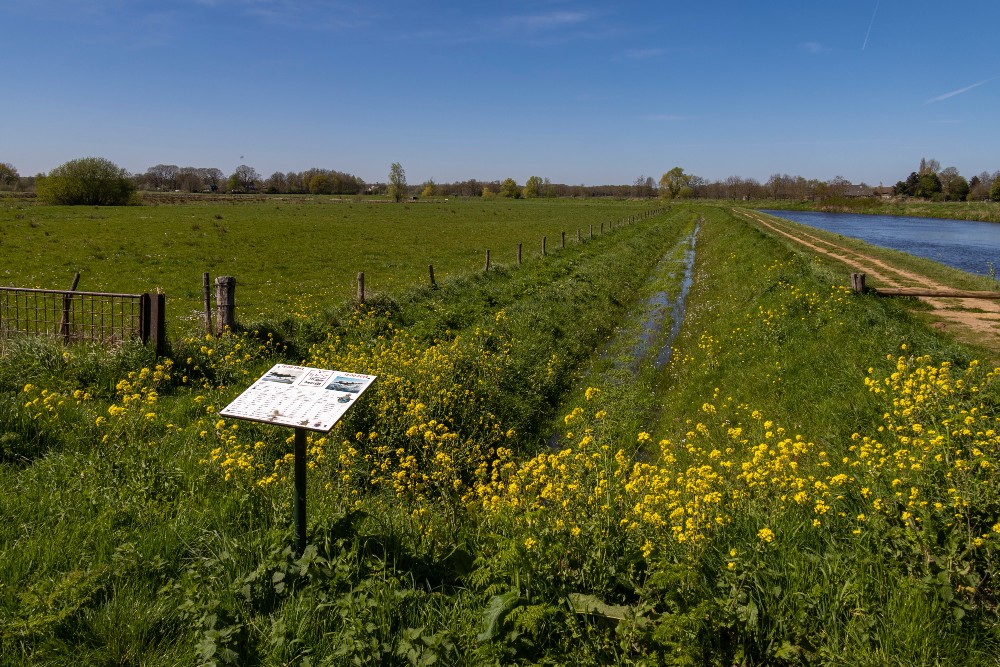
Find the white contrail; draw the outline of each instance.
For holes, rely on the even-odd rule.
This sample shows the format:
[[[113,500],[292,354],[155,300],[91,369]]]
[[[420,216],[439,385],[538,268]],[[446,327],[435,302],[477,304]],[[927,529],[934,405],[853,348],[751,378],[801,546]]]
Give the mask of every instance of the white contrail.
[[[929,104],[945,100],[958,95],[962,94],[996,79],[998,77],[994,77],[987,79],[959,89],[949,92],[927,100],[924,104]]]
[[[866,49],[867,45],[877,12],[880,4],[880,0],[877,0],[876,4],[866,35],[862,48],[863,52]]]

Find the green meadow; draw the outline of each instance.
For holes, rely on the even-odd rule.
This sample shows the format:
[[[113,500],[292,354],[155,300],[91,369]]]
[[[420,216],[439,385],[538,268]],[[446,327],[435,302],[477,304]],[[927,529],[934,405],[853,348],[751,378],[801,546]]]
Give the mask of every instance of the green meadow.
[[[618,223],[655,205],[591,201],[451,202],[405,205],[270,201],[252,204],[81,210],[14,205],[4,208],[2,246],[15,282],[62,284],[75,269],[85,273],[81,287],[132,291],[147,263],[123,256],[124,272],[109,257],[145,242],[178,259],[160,261],[164,290],[197,306],[201,271],[236,275],[269,306],[238,311],[239,331],[208,337],[177,327],[167,359],[132,344],[109,350],[13,338],[0,347],[0,608],[0,664],[92,665],[994,665],[1000,657],[997,574],[1000,549],[1000,379],[979,354],[925,325],[908,302],[850,293],[846,272],[763,232],[722,204],[679,204],[624,225]],[[301,556],[292,551],[290,429],[219,418],[218,411],[277,361],[375,374],[379,379],[330,434],[309,436],[307,547]],[[362,306],[351,301],[354,273],[364,270],[378,292]],[[575,231],[613,220],[616,228],[577,244]],[[437,290],[426,284],[426,264],[443,275]],[[47,255],[35,263],[20,252],[37,246]],[[523,266],[511,261],[518,241],[526,244]],[[298,238],[328,228],[323,244]],[[241,251],[224,254],[228,238],[239,238]],[[482,272],[486,247],[498,265]],[[83,248],[99,232],[107,247]],[[287,279],[265,282],[279,264]],[[552,252],[540,257],[543,234]]]
[[[0,283],[7,286],[67,289],[77,271],[81,273],[80,290],[137,293],[163,291],[168,297],[168,317],[177,322],[201,311],[202,274],[235,276],[237,280],[237,302],[244,318],[278,317],[295,309],[300,299],[323,304],[339,303],[353,294],[358,271],[365,273],[368,292],[393,292],[428,279],[428,265],[433,264],[437,280],[483,268],[487,249],[494,264],[516,264],[517,243],[523,244],[523,260],[540,256],[544,236],[549,250],[560,248],[563,232],[575,244],[578,230],[589,238],[591,224],[599,236],[601,228],[656,206],[648,203],[581,201],[458,200],[393,204],[312,196],[292,196],[260,200],[123,207],[66,207],[37,205],[30,200],[0,199],[0,247],[4,260]]]

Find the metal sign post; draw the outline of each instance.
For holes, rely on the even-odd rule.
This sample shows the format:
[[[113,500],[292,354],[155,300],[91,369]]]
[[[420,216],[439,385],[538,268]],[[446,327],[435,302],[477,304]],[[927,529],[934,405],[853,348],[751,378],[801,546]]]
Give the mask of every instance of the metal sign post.
[[[294,546],[296,555],[301,557],[305,549],[306,543],[306,449],[307,431],[302,428],[296,428],[294,444],[294,493],[293,504],[294,526]]]
[[[375,376],[278,363],[222,410],[220,416],[278,425],[290,426],[295,429],[293,470],[295,487],[293,501],[294,545],[296,556],[302,556],[306,545],[306,508],[307,432],[328,433],[360,396],[376,380]]]

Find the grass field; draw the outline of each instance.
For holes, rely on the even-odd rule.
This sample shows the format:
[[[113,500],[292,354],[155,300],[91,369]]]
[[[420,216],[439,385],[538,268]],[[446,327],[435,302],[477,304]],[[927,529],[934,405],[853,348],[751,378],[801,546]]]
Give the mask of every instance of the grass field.
[[[846,275],[761,232],[720,205],[684,205],[542,258],[482,275],[479,259],[435,290],[411,282],[366,304],[296,308],[293,339],[281,328],[248,325],[238,335],[178,338],[168,361],[130,345],[111,352],[22,340],[5,344],[0,363],[0,620],[0,664],[280,664],[881,665],[989,665],[1000,657],[996,583],[1000,519],[997,376],[970,351],[927,328],[899,302],[848,293]],[[218,418],[217,411],[276,360],[378,374],[377,384],[332,433],[309,439],[309,546],[301,559],[291,553],[290,431]],[[672,308],[690,275],[686,314],[676,339],[670,339]],[[523,201],[510,208],[527,221],[549,204]],[[494,233],[488,218],[470,233]],[[669,343],[669,363],[657,353]]]
[[[586,236],[628,216],[653,208],[655,203],[580,201],[458,200],[397,205],[319,197],[286,197],[243,203],[237,200],[157,206],[88,208],[45,206],[21,199],[0,200],[0,249],[4,258],[0,285],[67,290],[76,271],[81,272],[80,290],[134,293],[162,291],[168,296],[168,315],[175,323],[200,311],[202,273],[237,277],[237,298],[244,320],[280,316],[294,310],[303,299],[314,305],[339,303],[352,295],[357,272],[365,272],[368,291],[393,292],[427,280],[429,263],[434,265],[437,280],[483,268],[486,249],[490,249],[494,265],[515,264],[517,244],[522,242],[525,261],[540,256],[543,236],[550,251],[560,247],[562,232],[575,244],[578,229]]]

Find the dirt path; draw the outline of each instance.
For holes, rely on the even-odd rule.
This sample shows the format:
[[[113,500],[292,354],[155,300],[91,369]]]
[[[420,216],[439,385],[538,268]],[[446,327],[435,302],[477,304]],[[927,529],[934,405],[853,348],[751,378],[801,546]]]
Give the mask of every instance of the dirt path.
[[[893,288],[916,287],[938,290],[946,290],[951,288],[925,276],[890,265],[883,261],[792,227],[753,211],[734,209],[735,214],[754,223],[767,230],[804,246],[817,253],[838,261],[851,268],[852,272],[866,273],[879,287]],[[918,297],[932,308],[928,313],[935,327],[948,331],[962,341],[986,347],[1000,354],[1000,301],[990,299]]]

